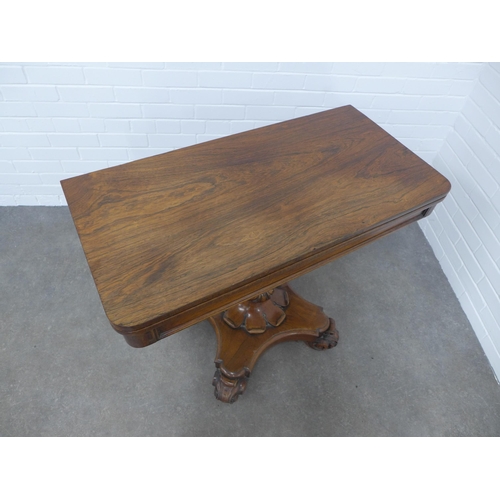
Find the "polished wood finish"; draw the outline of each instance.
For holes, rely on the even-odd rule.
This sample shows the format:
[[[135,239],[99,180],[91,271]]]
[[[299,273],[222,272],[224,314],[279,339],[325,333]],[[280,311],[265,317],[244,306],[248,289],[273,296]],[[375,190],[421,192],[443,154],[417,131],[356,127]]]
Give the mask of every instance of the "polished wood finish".
[[[230,334],[244,340],[243,345],[259,342],[268,347],[284,332],[291,337],[294,323],[290,318],[291,305],[283,303],[282,291],[289,293],[285,283],[344,254],[430,214],[435,205],[443,200],[450,188],[449,181],[351,105],[334,109],[64,180],[62,186],[105,312],[112,326],[134,347],[144,347],[205,319],[210,319],[218,332],[220,348],[225,353]],[[233,400],[244,388],[247,378],[232,377],[224,371],[227,362],[225,356],[215,380],[221,400]],[[308,329],[319,335],[317,325]]]
[[[288,281],[400,226],[424,216],[426,211],[444,198],[450,187],[446,179],[355,108],[346,106],[137,161],[64,180],[62,184],[84,251],[105,311],[114,329],[126,336],[131,345],[144,346]]]
[[[213,380],[216,398],[224,402],[233,403],[244,391],[253,368],[259,357],[269,348],[282,342],[289,341],[304,341],[309,346],[317,350],[329,349],[337,345],[339,337],[336,329],[334,320],[325,315],[322,308],[307,301],[294,292],[287,283],[274,290],[282,297],[286,294],[286,318],[278,326],[268,325],[264,326],[262,334],[252,334],[248,332],[243,323],[237,328],[228,325],[224,318],[224,312],[209,319],[216,333],[218,346],[215,362],[217,368]],[[262,296],[254,299],[257,303],[262,303]]]

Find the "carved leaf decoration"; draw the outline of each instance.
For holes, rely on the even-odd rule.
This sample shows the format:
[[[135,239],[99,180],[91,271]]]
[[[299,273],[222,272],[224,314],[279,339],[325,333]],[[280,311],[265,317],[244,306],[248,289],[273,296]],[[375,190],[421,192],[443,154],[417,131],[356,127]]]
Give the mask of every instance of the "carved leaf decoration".
[[[278,287],[266,293],[261,294],[255,298],[238,304],[230,308],[223,313],[223,321],[234,329],[243,328],[248,334],[260,334],[265,332],[268,327],[276,327],[283,323],[286,318],[286,314],[285,310],[289,303],[288,295],[286,291]]]

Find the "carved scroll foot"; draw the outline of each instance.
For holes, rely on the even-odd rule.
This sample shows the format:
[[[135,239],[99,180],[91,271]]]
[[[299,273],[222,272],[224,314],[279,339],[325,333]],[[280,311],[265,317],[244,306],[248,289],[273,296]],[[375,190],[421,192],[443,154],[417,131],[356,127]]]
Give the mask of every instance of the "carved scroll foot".
[[[337,329],[335,328],[335,324],[334,319],[330,318],[330,324],[327,330],[320,334],[318,338],[312,342],[306,342],[307,345],[313,349],[322,351],[323,350],[330,349],[336,346],[339,339],[339,335]]]
[[[333,320],[326,316],[322,308],[307,301],[294,292],[286,283],[249,301],[245,301],[209,319],[217,335],[216,372],[212,383],[215,387],[215,397],[221,401],[232,403],[245,391],[250,374],[259,357],[270,347],[286,341],[303,341],[316,350],[330,349],[336,345],[339,337]]]
[[[234,403],[238,398],[245,391],[248,379],[248,377],[230,378],[222,374],[220,369],[216,369],[212,383],[215,388],[214,392],[216,399],[226,403]]]

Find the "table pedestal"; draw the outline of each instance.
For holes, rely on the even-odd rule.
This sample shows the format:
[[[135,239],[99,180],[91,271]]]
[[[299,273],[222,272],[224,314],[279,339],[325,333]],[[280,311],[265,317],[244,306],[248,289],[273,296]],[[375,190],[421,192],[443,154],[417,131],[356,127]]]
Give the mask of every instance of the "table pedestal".
[[[234,403],[245,390],[248,380],[255,364],[260,356],[269,348],[279,343],[287,341],[303,341],[312,348],[318,350],[330,349],[336,345],[339,337],[334,320],[325,315],[322,308],[307,301],[294,292],[287,283],[252,299],[241,303],[209,319],[216,332],[217,338],[216,370],[213,381],[216,398],[223,402]]]

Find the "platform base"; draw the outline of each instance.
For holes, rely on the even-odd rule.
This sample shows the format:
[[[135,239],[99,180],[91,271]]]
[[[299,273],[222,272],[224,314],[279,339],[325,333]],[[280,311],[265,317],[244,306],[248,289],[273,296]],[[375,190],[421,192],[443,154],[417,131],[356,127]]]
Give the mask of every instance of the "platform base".
[[[217,335],[217,352],[215,360],[216,370],[212,383],[215,387],[215,397],[222,402],[233,403],[245,391],[249,378],[258,359],[267,349],[282,342],[291,341],[303,341],[310,347],[317,350],[329,349],[336,346],[339,338],[334,320],[325,315],[322,308],[307,301],[294,292],[287,283],[251,300],[243,302],[209,319]]]

